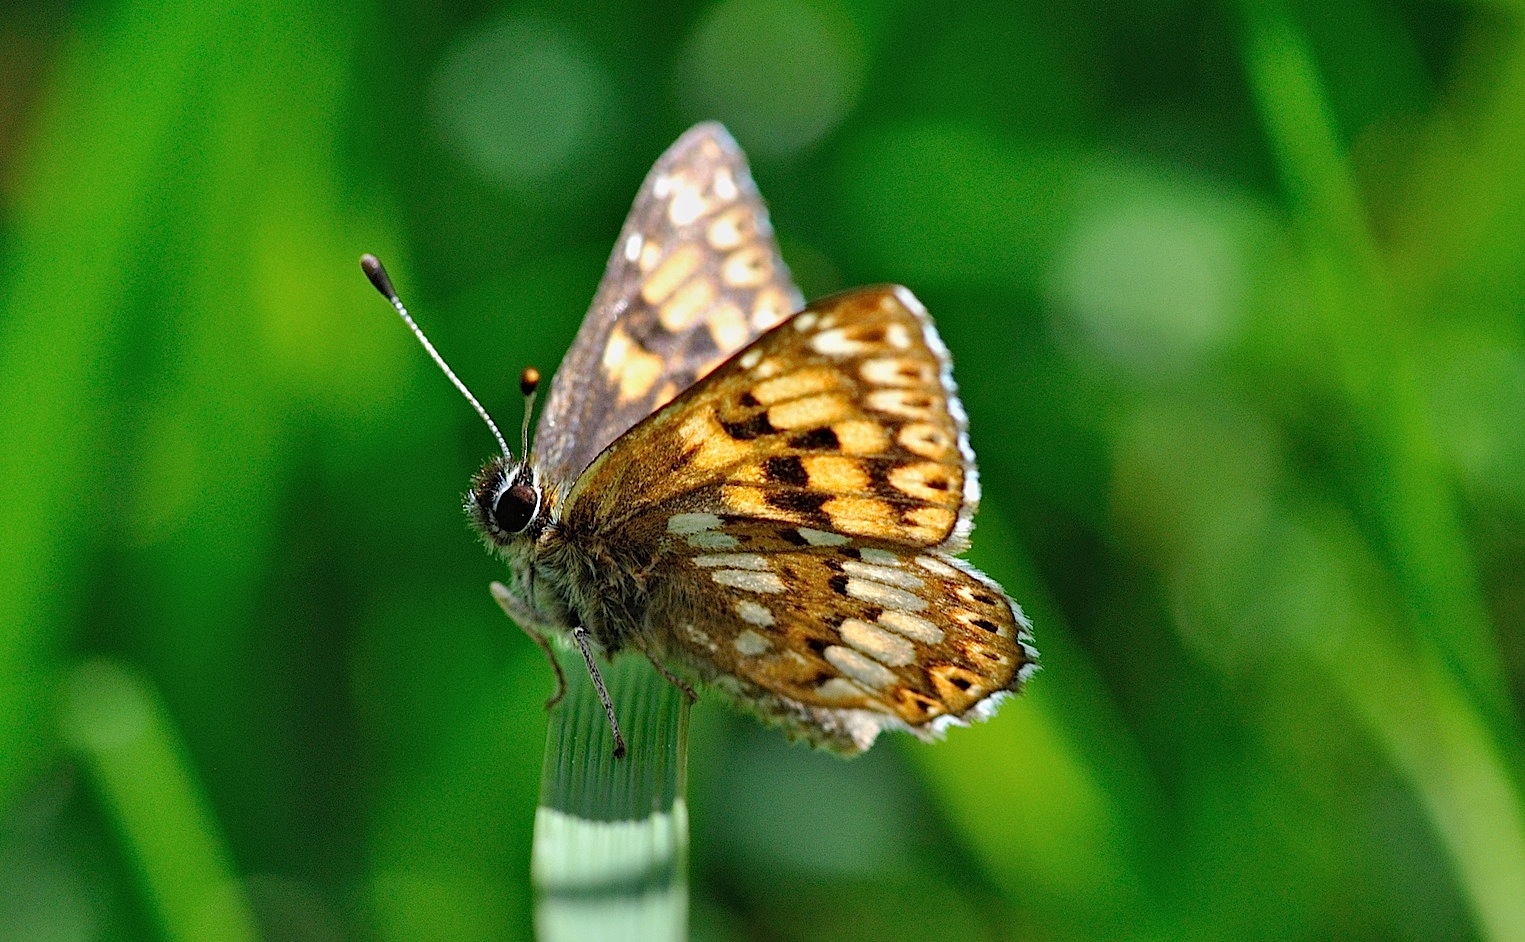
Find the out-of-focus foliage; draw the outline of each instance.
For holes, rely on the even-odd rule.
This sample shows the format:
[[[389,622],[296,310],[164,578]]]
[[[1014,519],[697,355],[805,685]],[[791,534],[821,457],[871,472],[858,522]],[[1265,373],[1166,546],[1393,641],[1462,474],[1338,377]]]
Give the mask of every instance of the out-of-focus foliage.
[[[966,3],[753,0],[620,6],[114,2],[65,6],[20,0],[0,11],[0,939],[503,939],[529,934],[528,850],[551,680],[540,653],[497,612],[484,587],[499,571],[463,530],[457,495],[492,441],[360,277],[355,258],[376,250],[442,352],[507,426],[515,425],[519,367],[554,367],[580,321],[624,212],[648,163],[691,122],[721,118],[749,151],[788,258],[808,296],[893,279],[919,293],[954,351],[986,491],[972,558],[1029,607],[1046,670],[992,722],[932,746],[896,740],[849,764],[807,752],[707,701],[695,710],[691,763],[694,935],[706,939],[1525,939],[1525,9],[1518,2]]]

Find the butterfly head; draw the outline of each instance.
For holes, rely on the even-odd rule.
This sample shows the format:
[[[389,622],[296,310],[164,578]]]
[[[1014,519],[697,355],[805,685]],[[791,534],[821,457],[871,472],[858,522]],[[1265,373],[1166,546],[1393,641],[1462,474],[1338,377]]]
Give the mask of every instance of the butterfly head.
[[[488,461],[473,479],[466,501],[467,515],[490,546],[500,551],[508,550],[521,536],[532,540],[543,528],[542,512],[545,508],[544,493],[528,460],[529,422],[541,377],[539,371],[529,366],[521,374],[519,387],[526,400],[521,435],[521,454],[527,457],[516,461],[507,450]]]
[[[499,455],[490,459],[474,477],[465,501],[465,508],[471,522],[489,545],[500,552],[508,550],[522,540],[531,540],[544,529],[546,511],[543,489],[527,463]]]

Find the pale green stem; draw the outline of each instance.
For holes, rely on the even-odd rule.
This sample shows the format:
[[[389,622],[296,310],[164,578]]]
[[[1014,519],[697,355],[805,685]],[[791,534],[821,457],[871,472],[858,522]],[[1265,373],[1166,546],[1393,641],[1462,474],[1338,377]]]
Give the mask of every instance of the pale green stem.
[[[615,759],[609,726],[579,653],[561,650],[557,655],[568,683],[565,697],[550,713],[540,803],[535,824],[532,872],[537,898],[535,921],[540,942],[568,940],[680,940],[686,938],[688,821],[685,797],[688,706],[686,698],[635,652],[600,664],[629,750],[623,758]]]

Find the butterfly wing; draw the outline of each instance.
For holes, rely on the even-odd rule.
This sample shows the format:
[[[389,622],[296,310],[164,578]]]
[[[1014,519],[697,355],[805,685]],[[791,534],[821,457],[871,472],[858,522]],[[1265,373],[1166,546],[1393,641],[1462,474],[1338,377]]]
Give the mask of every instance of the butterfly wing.
[[[624,532],[637,541],[660,539],[660,529],[674,515],[695,513],[776,521],[802,532],[831,532],[903,546],[963,550],[978,501],[977,477],[947,354],[922,306],[906,288],[880,285],[821,300],[768,333],[616,442],[582,474],[568,497],[563,520],[573,533]]]
[[[734,521],[699,533],[701,546],[719,535],[737,539],[738,550],[722,552],[676,550],[660,573],[650,629],[662,655],[687,665],[735,701],[807,739],[848,754],[868,748],[884,729],[903,729],[929,741],[951,726],[987,716],[1038,667],[1024,615],[1000,587],[961,561],[939,554],[846,540],[838,545],[767,551],[778,542],[774,523]]]
[[[554,379],[538,427],[532,464],[551,487],[570,481],[611,442],[774,324],[801,307],[802,301],[776,246],[766,210],[740,148],[721,125],[707,122],[690,129],[659,158],[638,193],[585,321]]]
[[[584,473],[568,496],[561,525],[568,540],[652,548],[653,557],[640,564],[652,596],[646,633],[662,654],[678,658],[797,732],[849,752],[867,747],[882,728],[901,727],[930,738],[951,723],[986,714],[1007,690],[1015,689],[1036,664],[1020,611],[999,588],[950,555],[964,548],[978,496],[976,472],[946,352],[919,302],[905,288],[877,286],[818,302],[773,329],[609,447]]]

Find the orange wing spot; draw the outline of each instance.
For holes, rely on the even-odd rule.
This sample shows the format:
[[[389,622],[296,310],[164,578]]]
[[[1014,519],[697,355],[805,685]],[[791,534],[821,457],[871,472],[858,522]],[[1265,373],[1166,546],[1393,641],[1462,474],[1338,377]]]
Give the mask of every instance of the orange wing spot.
[[[939,459],[947,457],[952,450],[954,442],[952,436],[939,426],[930,423],[916,422],[901,427],[896,440],[909,451],[926,458]]]
[[[755,288],[766,282],[773,275],[773,266],[770,254],[765,247],[755,245],[742,248],[728,256],[722,267],[722,277],[726,284],[735,288]]]
[[[962,497],[955,485],[952,469],[945,465],[935,462],[921,462],[913,464],[902,465],[891,469],[887,476],[889,483],[911,498],[942,504],[955,503]]]
[[[774,405],[767,412],[768,420],[775,429],[791,429],[826,425],[849,414],[852,410],[845,396],[828,394],[815,396]]]
[[[691,244],[683,244],[662,262],[658,268],[649,275],[641,287],[642,298],[649,304],[658,305],[693,274],[702,262],[702,255],[698,247]]]
[[[869,420],[858,419],[839,422],[830,427],[838,439],[840,450],[846,454],[869,455],[882,453],[889,446],[889,432],[882,424]]]
[[[955,712],[962,712],[968,706],[985,694],[987,686],[985,679],[978,672],[953,664],[940,664],[929,669],[928,675],[941,699]]]
[[[907,522],[917,534],[929,542],[939,541],[952,531],[956,515],[952,509],[935,506],[922,506],[909,511],[904,515]]]
[[[648,275],[654,270],[661,258],[662,252],[661,246],[652,241],[646,241],[640,249],[638,265],[643,275]]]
[[[767,502],[763,490],[757,487],[741,485],[726,485],[721,487],[721,498],[730,513],[751,516],[761,516],[775,513]]]
[[[778,378],[761,382],[752,388],[751,394],[761,405],[771,405],[786,400],[798,399],[809,395],[828,391],[841,385],[841,377],[837,370],[824,367],[802,369]]]
[[[746,206],[738,206],[720,215],[710,223],[706,234],[711,247],[718,251],[728,252],[738,247],[750,238],[755,231],[755,225],[751,209]]]
[[[659,309],[659,319],[665,329],[674,333],[688,329],[698,322],[708,308],[714,303],[716,296],[715,288],[707,278],[699,277],[691,279],[675,291]]]
[[[788,314],[793,313],[794,306],[793,299],[784,291],[770,287],[760,291],[754,303],[752,313],[752,323],[757,330],[765,330],[781,322]]]
[[[825,502],[820,509],[831,519],[833,528],[846,533],[863,536],[894,536],[900,529],[888,504],[878,499],[854,496],[840,496]]]
[[[896,701],[895,709],[902,719],[913,725],[925,722],[946,712],[945,708],[938,700],[904,687],[893,690]]]
[[[689,463],[698,470],[711,470],[736,464],[753,452],[747,443],[734,440],[720,424],[713,411],[706,409],[687,418],[679,429],[680,436],[692,451]]]
[[[718,349],[724,352],[734,351],[743,345],[750,335],[743,312],[736,305],[728,303],[714,309],[710,315],[708,326],[712,337]]]
[[[839,455],[813,455],[802,457],[801,462],[808,476],[809,489],[840,494],[860,492],[869,487],[871,483],[870,475],[859,460]]]
[[[664,365],[661,357],[651,353],[632,343],[629,347],[623,360],[610,371],[611,382],[619,386],[619,399],[622,404],[636,401],[646,396],[651,390],[664,371]]]

